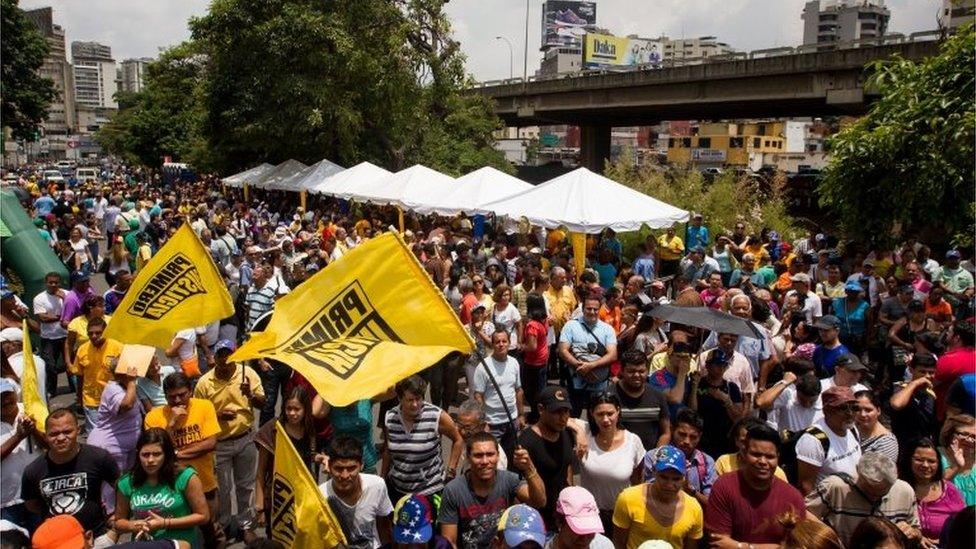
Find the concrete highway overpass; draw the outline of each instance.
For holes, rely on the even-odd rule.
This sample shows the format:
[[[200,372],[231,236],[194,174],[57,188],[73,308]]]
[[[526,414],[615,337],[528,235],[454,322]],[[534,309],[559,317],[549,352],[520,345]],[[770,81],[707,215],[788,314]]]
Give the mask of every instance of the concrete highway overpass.
[[[807,51],[802,47],[736,54],[733,59],[713,60],[700,64],[624,72],[586,72],[545,79],[533,78],[526,82],[519,79],[479,84],[469,90],[493,99],[496,114],[510,127],[561,124],[581,126],[581,151],[584,166],[602,171],[603,160],[609,157],[611,127],[649,125],[665,120],[710,120],[864,114],[875,95],[865,87],[866,65],[895,56],[916,60],[935,55],[940,46],[931,33],[919,33],[908,39],[901,37],[892,43],[866,44],[827,51]]]

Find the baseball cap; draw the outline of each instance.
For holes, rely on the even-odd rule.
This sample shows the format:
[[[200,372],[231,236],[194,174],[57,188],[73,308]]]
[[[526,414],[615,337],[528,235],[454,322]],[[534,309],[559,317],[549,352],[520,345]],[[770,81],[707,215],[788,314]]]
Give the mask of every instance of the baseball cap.
[[[472,308],[472,312],[479,310],[485,310],[486,308],[486,306],[482,303],[478,303]]]
[[[32,549],[82,549],[85,545],[85,532],[79,521],[73,515],[58,515],[45,520],[34,533],[32,540]]]
[[[541,547],[545,547],[546,537],[546,530],[541,516],[538,511],[524,504],[518,504],[507,508],[498,522],[498,531],[503,532],[505,542],[508,547],[515,547],[526,541],[534,541]]]
[[[432,507],[426,496],[409,494],[404,496],[398,501],[394,510],[393,536],[396,543],[428,543],[433,536],[433,514]]]
[[[856,401],[853,391],[850,387],[842,386],[835,386],[826,390],[821,394],[822,404],[824,408],[832,408],[842,406],[850,402]]]
[[[83,271],[78,270],[71,273],[70,277],[70,281],[71,285],[81,282],[90,280],[90,275]]]
[[[663,281],[659,280],[656,280],[651,283],[651,287],[653,288],[664,289],[665,285]]]
[[[814,327],[824,329],[838,329],[841,324],[839,318],[833,315],[824,315],[816,321],[813,325]]]
[[[854,292],[859,292],[863,291],[863,288],[859,282],[851,281],[846,283],[844,287],[845,291]]]
[[[586,488],[571,486],[563,489],[559,494],[556,504],[556,512],[565,517],[568,526],[576,535],[586,535],[596,533],[603,533],[604,529],[599,515],[599,511],[593,495]]]
[[[674,446],[666,445],[649,452],[645,457],[645,467],[647,464],[647,457],[653,454],[653,472],[658,473],[670,469],[675,471],[683,475],[686,473],[686,461],[684,453]]]
[[[23,332],[21,328],[11,327],[0,330],[0,342],[23,342]]]
[[[870,259],[866,259],[862,262],[862,266],[874,267],[875,266],[875,262]]]
[[[771,241],[779,241],[779,235],[777,231],[770,231],[768,234],[768,239]]]
[[[726,366],[730,363],[730,358],[724,350],[720,348],[715,348],[708,356],[705,362],[706,365],[713,365]]]
[[[542,252],[541,248],[537,247],[532,247],[529,251],[530,254],[541,254]]]
[[[799,282],[807,284],[810,284],[810,276],[805,273],[796,273],[789,278],[793,282]]]
[[[838,367],[843,367],[851,371],[863,371],[868,369],[857,357],[857,356],[851,353],[845,353],[837,358],[834,363],[835,368]]]
[[[704,250],[705,249],[700,246],[695,246],[690,249],[690,253],[695,253],[704,254]]]
[[[222,339],[217,342],[214,347],[214,355],[224,350],[232,352],[236,350],[236,346],[234,342],[228,339]]]
[[[245,253],[249,255],[254,254],[258,254],[262,253],[262,249],[259,247],[255,245],[251,245],[246,248]]]
[[[572,408],[566,389],[560,386],[549,385],[539,394],[539,403],[543,405],[547,411],[552,412],[562,409],[571,410]]]
[[[1,291],[0,292],[0,299],[9,299],[15,297],[15,293],[8,288],[6,288]]]
[[[8,392],[18,392],[17,384],[12,379],[4,377],[0,377],[0,394]]]
[[[957,250],[950,250],[946,252],[946,257],[947,259],[952,258],[957,258],[955,259],[961,258],[961,253]]]

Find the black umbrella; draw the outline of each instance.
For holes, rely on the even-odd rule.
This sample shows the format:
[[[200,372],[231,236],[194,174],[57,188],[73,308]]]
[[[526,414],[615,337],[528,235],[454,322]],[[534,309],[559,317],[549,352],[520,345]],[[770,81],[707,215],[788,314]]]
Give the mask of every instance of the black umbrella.
[[[670,305],[658,305],[646,313],[653,317],[673,323],[696,327],[722,333],[735,334],[741,336],[757,338],[763,338],[763,335],[751,321],[720,311],[705,307],[681,307]]]

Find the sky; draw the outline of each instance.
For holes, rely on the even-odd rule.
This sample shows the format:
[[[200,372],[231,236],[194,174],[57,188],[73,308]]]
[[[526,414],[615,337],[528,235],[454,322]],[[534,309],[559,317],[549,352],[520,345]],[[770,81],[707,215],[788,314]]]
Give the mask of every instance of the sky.
[[[621,36],[637,34],[643,37],[655,37],[664,34],[672,38],[713,36],[741,51],[796,45],[802,43],[802,22],[800,18],[805,0],[597,0],[597,25]],[[69,50],[71,40],[94,41],[110,46],[117,61],[134,57],[156,57],[160,48],[174,45],[189,37],[187,22],[190,17],[204,15],[210,2],[203,0],[20,0],[24,9],[53,6],[55,23],[65,28]],[[449,0],[446,10],[467,60],[467,71],[480,81],[508,78],[510,70],[518,77],[522,74],[525,42],[526,0]],[[887,0],[891,14],[889,32],[908,33],[936,28],[936,16],[943,0]],[[539,67],[542,0],[528,0],[528,73],[532,74]],[[512,44],[511,52],[506,42],[496,36],[505,37]]]

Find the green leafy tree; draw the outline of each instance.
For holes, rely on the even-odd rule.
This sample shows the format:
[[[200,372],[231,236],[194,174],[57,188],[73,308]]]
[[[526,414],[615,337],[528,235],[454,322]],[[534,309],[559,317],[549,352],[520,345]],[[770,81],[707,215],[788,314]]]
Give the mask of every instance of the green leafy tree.
[[[444,0],[403,0],[386,2],[289,0],[214,0],[207,15],[190,21],[192,36],[207,57],[207,74],[200,92],[205,113],[200,130],[216,167],[227,172],[261,161],[279,162],[289,157],[312,163],[326,157],[348,166],[366,159],[396,170],[417,162],[455,174],[488,164],[507,169],[503,155],[492,149],[491,132],[500,126],[486,100],[461,93],[465,86],[464,61],[442,9]]]
[[[976,125],[976,89],[974,85],[974,64],[976,60],[976,34],[970,24],[945,41],[938,55],[918,63],[900,59],[874,63],[868,85],[877,89],[881,95],[868,114],[834,136],[828,143],[831,159],[819,188],[821,204],[833,211],[851,236],[888,242],[907,235],[922,235],[928,239],[946,240],[959,230],[972,226],[974,166],[974,129]]]
[[[40,123],[46,118],[48,106],[58,95],[51,80],[40,76],[38,72],[48,51],[48,45],[33,23],[21,11],[16,0],[3,0],[0,4],[2,20],[0,28],[0,64],[3,68],[0,77],[0,117],[4,126],[9,127],[15,139],[32,139]]]
[[[148,65],[145,89],[141,92],[116,94],[121,110],[96,135],[97,140],[108,151],[129,161],[151,166],[158,166],[164,156],[170,156],[177,160],[191,162],[202,168],[208,168],[207,155],[198,133],[203,115],[199,94],[203,73],[203,60],[192,43],[188,42],[165,51],[159,60]]]

